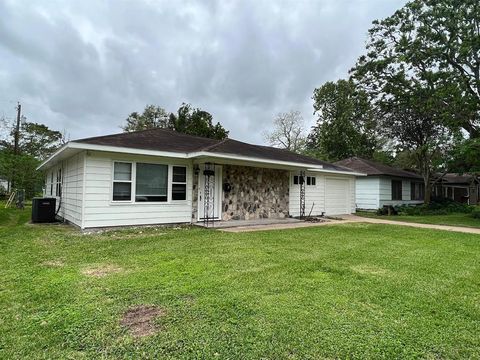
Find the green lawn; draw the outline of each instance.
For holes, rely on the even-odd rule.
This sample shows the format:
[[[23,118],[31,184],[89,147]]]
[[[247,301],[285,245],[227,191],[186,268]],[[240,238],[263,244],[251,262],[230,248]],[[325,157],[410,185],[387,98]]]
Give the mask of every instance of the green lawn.
[[[86,236],[64,226],[26,226],[29,212],[1,209],[0,217],[0,358],[213,358],[223,359],[388,358],[480,358],[480,236],[386,225],[349,224],[283,231],[232,234],[198,228],[134,229]],[[166,313],[155,321],[159,333],[136,339],[119,323],[123,312],[130,307],[143,304],[160,306]],[[87,271],[95,267],[116,270],[103,277],[91,277]]]
[[[453,213],[445,215],[404,215],[384,216],[380,216],[370,212],[356,212],[357,215],[366,217],[383,219],[385,220],[402,221],[418,223],[432,224],[443,225],[458,226],[473,227],[480,228],[480,219],[473,218],[471,214],[465,213]]]

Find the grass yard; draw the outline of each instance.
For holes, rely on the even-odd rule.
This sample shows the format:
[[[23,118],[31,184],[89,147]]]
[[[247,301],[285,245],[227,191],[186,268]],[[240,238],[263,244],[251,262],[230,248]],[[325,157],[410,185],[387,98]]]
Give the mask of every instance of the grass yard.
[[[29,211],[2,210],[0,214],[0,358],[210,358],[229,359],[382,358],[480,358],[480,236],[394,226],[353,224],[291,230],[232,234],[197,228],[157,228],[114,231],[87,236],[64,226],[45,225],[37,226],[27,225]],[[127,310],[140,305],[157,316],[149,326],[150,336],[137,337],[130,332],[137,313],[124,314]]]
[[[356,215],[373,218],[377,218],[386,220],[401,221],[417,223],[432,224],[441,225],[460,226],[480,228],[480,219],[473,218],[470,213],[452,213],[444,215],[406,215],[384,216],[379,216],[374,213],[370,212],[357,212]]]

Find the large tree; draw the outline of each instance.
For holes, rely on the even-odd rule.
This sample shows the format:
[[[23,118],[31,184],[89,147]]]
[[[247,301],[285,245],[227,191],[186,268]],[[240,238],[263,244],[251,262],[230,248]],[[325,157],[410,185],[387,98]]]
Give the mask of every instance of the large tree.
[[[440,50],[451,51],[434,36],[426,21],[434,22],[436,17],[451,16],[443,12],[453,4],[451,0],[435,1],[418,0],[410,3],[390,17],[380,21],[375,21],[373,27],[369,31],[369,40],[367,44],[367,55],[360,57],[352,73],[358,85],[364,88],[379,111],[382,119],[381,128],[386,135],[395,140],[399,151],[409,151],[425,181],[426,202],[429,203],[432,174],[442,162],[438,160],[443,158],[455,135],[463,128],[473,136],[476,132],[477,121],[472,106],[472,97],[462,101],[462,94],[466,93],[465,83],[460,81],[460,77],[451,72],[452,68],[439,54]],[[457,17],[452,22],[463,23],[462,11],[453,10]]]
[[[130,132],[144,130],[154,128],[167,128],[168,126],[169,113],[166,112],[166,110],[158,106],[152,105],[147,105],[142,113],[134,112],[129,115],[126,120],[126,124],[122,127],[125,132]]]
[[[461,128],[472,137],[480,137],[480,6],[477,0],[415,0],[410,2],[391,16],[381,21],[374,21],[373,26],[369,31],[369,39],[367,47],[367,55],[360,58],[359,65],[369,64],[370,73],[363,71],[364,76],[369,75],[376,79],[369,83],[371,91],[387,97],[392,93],[403,91],[411,93],[420,87],[429,91],[429,111],[448,126],[455,129]],[[357,65],[357,73],[362,71]]]
[[[213,121],[213,116],[209,113],[198,108],[194,108],[189,104],[184,103],[178,110],[176,114],[171,113],[169,117],[168,126],[170,129],[187,134],[222,140],[228,137],[228,132],[218,121],[214,126]]]
[[[47,125],[31,122],[23,121],[19,129],[19,140],[17,152],[15,154],[14,147],[15,127],[5,122],[3,129],[4,136],[0,143],[0,178],[7,180],[10,186],[19,189],[24,189],[28,198],[41,190],[43,179],[42,173],[36,170],[40,162],[55,152],[66,141],[65,136],[62,132],[50,129]]]
[[[219,123],[213,125],[213,118],[211,114],[203,110],[193,107],[189,104],[183,103],[176,113],[169,113],[164,109],[160,107],[152,105],[147,105],[142,113],[134,112],[129,115],[126,120],[126,124],[122,127],[125,132],[129,132],[157,128],[162,128],[169,129],[183,133],[217,139],[223,139],[228,137],[228,131]]]
[[[376,119],[374,110],[370,105],[367,95],[364,91],[358,89],[351,80],[340,80],[336,82],[328,82],[313,91],[314,112],[318,117],[317,123],[312,129],[306,145],[308,154],[320,156],[330,161],[335,161],[354,156],[372,158],[381,145],[376,135]]]
[[[280,113],[274,118],[272,130],[264,133],[264,139],[272,146],[281,148],[295,152],[301,152],[304,148],[306,138],[305,129],[305,124],[300,112],[292,110],[285,113]]]

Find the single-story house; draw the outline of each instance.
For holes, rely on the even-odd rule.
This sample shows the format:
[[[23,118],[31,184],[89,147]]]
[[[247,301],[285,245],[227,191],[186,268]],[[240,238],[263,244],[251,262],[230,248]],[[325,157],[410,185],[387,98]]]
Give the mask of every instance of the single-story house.
[[[422,177],[415,173],[388,166],[387,165],[357,157],[353,157],[336,162],[335,165],[349,168],[357,172],[366,174],[366,177],[357,177],[356,184],[356,195],[355,200],[357,209],[373,210],[381,208],[386,205],[414,205],[423,203],[424,199],[424,182]]]
[[[436,174],[432,191],[432,196],[439,198],[445,198],[464,203],[475,205],[480,203],[480,180],[478,176],[470,174],[444,173],[446,174]]]
[[[355,212],[355,178],[361,174],[343,167],[276,148],[249,144],[231,139],[217,140],[183,134],[165,129],[153,129],[142,131],[102,136],[70,141],[40,165],[39,169],[44,170],[46,174],[45,196],[56,197],[59,205],[58,216],[82,228],[137,225],[181,223],[193,223],[206,220],[245,220],[263,218],[279,218],[326,214],[335,215]]]

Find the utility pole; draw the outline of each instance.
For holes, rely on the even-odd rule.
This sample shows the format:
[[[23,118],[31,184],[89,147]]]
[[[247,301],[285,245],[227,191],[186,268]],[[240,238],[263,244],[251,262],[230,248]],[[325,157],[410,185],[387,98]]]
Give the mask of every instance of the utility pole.
[[[17,119],[15,132],[14,137],[14,154],[17,155],[18,155],[19,151],[18,146],[19,148],[19,133],[20,129],[21,113],[21,105],[18,101],[17,110]]]
[[[15,159],[19,152],[19,134],[20,130],[21,110],[21,105],[19,101],[17,104],[17,118],[14,136],[14,153]],[[15,187],[15,182],[16,170],[15,168],[11,170],[13,170],[11,183],[10,186],[10,190],[14,191]]]

